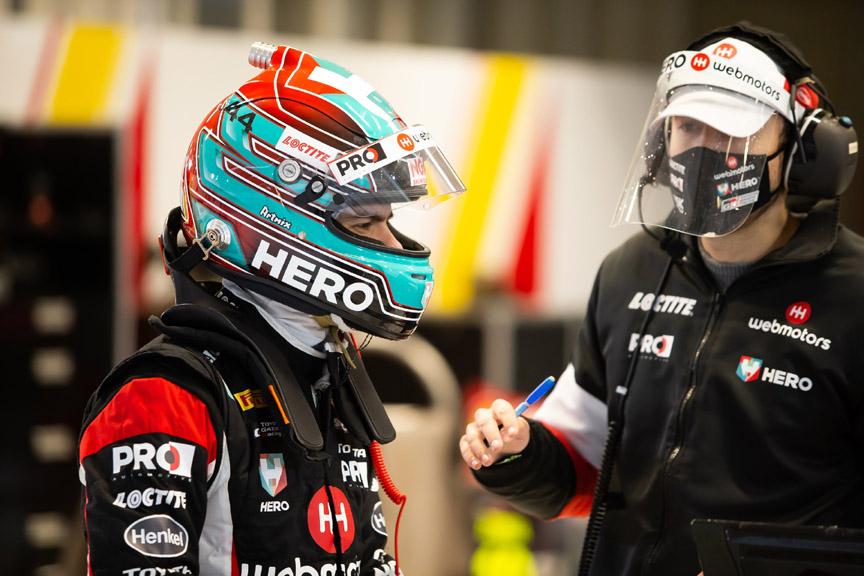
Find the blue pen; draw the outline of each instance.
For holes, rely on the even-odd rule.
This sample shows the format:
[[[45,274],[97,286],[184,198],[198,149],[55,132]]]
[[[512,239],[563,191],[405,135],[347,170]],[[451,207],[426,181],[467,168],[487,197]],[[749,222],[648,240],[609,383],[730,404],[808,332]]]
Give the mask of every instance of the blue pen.
[[[535,403],[546,395],[551,390],[555,383],[555,379],[553,376],[549,376],[534,389],[527,397],[527,398],[516,407],[515,412],[517,417],[521,416],[527,408]]]

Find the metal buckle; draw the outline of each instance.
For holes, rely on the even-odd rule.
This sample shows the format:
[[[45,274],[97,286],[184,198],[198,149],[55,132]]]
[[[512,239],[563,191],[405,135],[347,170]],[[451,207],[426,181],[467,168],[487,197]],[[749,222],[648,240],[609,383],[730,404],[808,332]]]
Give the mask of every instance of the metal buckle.
[[[210,253],[216,246],[211,237],[211,232],[209,231],[203,235],[193,240],[193,244],[198,246],[201,250],[203,255],[200,261],[207,261],[209,257]],[[207,245],[204,244],[203,240],[207,240]]]

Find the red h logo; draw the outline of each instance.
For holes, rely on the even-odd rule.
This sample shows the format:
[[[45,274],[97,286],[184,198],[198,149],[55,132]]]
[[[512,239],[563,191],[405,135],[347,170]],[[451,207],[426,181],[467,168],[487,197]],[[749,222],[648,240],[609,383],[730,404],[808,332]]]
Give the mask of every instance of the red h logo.
[[[691,60],[691,67],[697,71],[701,71],[708,67],[710,63],[710,60],[708,56],[700,52],[694,55]]]

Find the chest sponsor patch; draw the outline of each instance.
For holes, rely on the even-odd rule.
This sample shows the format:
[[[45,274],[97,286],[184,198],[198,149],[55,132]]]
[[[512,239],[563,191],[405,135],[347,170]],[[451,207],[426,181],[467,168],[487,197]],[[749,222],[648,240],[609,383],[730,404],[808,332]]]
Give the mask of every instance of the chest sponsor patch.
[[[632,333],[630,339],[628,347],[628,351],[632,353],[637,350],[640,355],[662,359],[667,359],[671,357],[675,337],[672,335],[666,335],[654,336],[650,334],[646,334],[642,335],[641,340],[639,333]]]
[[[696,299],[666,294],[661,294],[658,296],[653,293],[636,292],[631,299],[628,305],[628,309],[647,311],[653,308],[655,312],[689,317],[693,316],[695,307],[697,303]]]
[[[356,448],[348,444],[339,443],[337,447],[337,450],[341,458],[347,458],[341,460],[340,465],[342,475],[343,483],[358,485],[369,489],[369,482],[368,463],[366,460],[366,450],[363,448]]]
[[[233,394],[243,412],[257,408],[263,408],[268,405],[267,398],[267,394],[264,390],[258,389],[247,389],[240,392]]]
[[[370,520],[371,525],[374,531],[386,537],[387,535],[385,516],[384,516],[381,503],[380,501],[375,504]]]
[[[332,576],[342,574],[349,576],[355,576],[360,574],[361,560],[356,560],[345,564],[325,563],[317,567],[307,564],[301,558],[295,557],[289,564],[280,566],[245,563],[240,563],[240,576]],[[378,568],[375,568],[375,576],[379,576],[380,572]]]
[[[737,377],[744,382],[765,382],[805,392],[809,391],[813,388],[814,382],[808,377],[803,377],[793,372],[765,366],[762,359],[744,355],[740,356],[736,372]]]
[[[287,487],[287,474],[285,468],[284,459],[282,453],[275,453],[269,454],[261,453],[259,459],[259,475],[262,487],[272,497],[274,497]]]
[[[326,487],[322,486],[313,496],[309,503],[307,514],[308,528],[311,536],[318,546],[327,552],[332,554],[336,552],[335,531],[339,531],[342,553],[349,549],[353,542],[355,534],[355,523],[352,511],[346,495],[338,488],[330,485],[329,490],[333,500],[333,509],[331,509]]]
[[[805,343],[815,348],[819,348],[826,351],[830,350],[832,343],[831,339],[825,338],[808,329],[779,322],[775,319],[767,320],[750,316],[748,320],[748,328],[752,330],[778,335]],[[809,319],[809,311],[807,316]]]
[[[256,438],[261,438],[280,437],[282,436],[280,424],[275,421],[261,421],[258,426],[253,429],[253,436]]]

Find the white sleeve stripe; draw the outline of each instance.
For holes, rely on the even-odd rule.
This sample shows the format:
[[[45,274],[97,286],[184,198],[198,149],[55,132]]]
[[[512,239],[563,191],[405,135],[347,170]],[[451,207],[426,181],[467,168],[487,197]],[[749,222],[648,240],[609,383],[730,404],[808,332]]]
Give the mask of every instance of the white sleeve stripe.
[[[575,370],[571,362],[560,377],[554,389],[535,414],[534,418],[553,427],[564,435],[574,449],[596,468],[600,467],[607,434],[607,406],[578,385],[575,379]]]
[[[223,433],[222,440],[222,459],[215,479],[207,491],[208,500],[205,521],[199,540],[199,565],[201,574],[220,576],[230,576],[233,544],[233,523],[229,499],[228,486],[230,475],[230,461],[227,446],[227,439]]]

